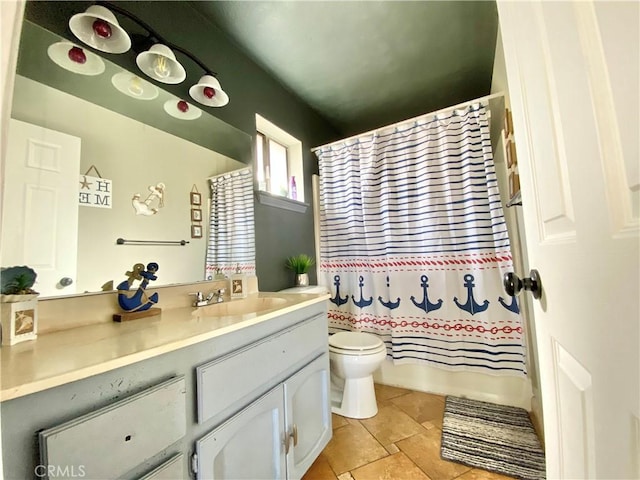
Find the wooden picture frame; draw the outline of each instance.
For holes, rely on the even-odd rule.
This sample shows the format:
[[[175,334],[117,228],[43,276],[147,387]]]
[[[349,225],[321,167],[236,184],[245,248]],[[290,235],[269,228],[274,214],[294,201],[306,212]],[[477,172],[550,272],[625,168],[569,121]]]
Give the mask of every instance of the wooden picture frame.
[[[201,194],[197,192],[190,192],[190,201],[191,205],[201,205],[202,203]]]
[[[191,238],[202,238],[202,226],[200,225],[192,225],[191,228]]]
[[[37,338],[38,312],[38,299],[29,300],[18,302],[2,303],[2,321],[2,345],[13,345],[20,342]]]
[[[515,147],[515,143],[511,140],[507,140],[505,147],[506,152],[506,160],[507,168],[511,168],[512,166],[517,165],[517,159]]]
[[[509,174],[509,197],[512,198],[520,191],[520,185],[519,174],[514,171]]]
[[[202,222],[202,210],[198,208],[192,208],[191,211],[191,221],[194,222]]]
[[[231,278],[231,288],[230,297],[246,297],[245,291],[244,278]]]
[[[508,137],[513,133],[513,129],[512,116],[510,109],[506,108],[505,110],[504,125],[505,136]]]

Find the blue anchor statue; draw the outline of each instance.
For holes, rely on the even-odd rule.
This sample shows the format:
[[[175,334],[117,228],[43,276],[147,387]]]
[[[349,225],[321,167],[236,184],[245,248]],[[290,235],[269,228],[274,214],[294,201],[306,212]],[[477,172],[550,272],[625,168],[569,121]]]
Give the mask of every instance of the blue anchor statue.
[[[437,310],[442,307],[443,301],[444,300],[440,299],[435,303],[430,302],[428,296],[427,290],[429,286],[428,283],[428,277],[425,275],[421,275],[421,286],[423,290],[423,300],[419,304],[414,296],[410,297],[413,304],[417,307],[423,310],[427,313],[432,311]]]
[[[360,298],[360,300],[356,301],[354,296],[352,295],[351,297],[354,304],[360,308],[363,308],[368,306],[372,304],[373,302],[373,297],[369,297],[369,299],[368,300],[363,298],[362,292],[362,288],[364,284],[363,277],[364,276],[359,276]]]
[[[398,308],[401,302],[401,300],[399,296],[395,302],[393,302],[390,300],[387,302],[384,301],[380,295],[377,300],[385,307],[391,310],[394,309]],[[386,279],[387,283],[387,287],[389,287],[389,278],[387,275]]]
[[[334,279],[334,284],[336,287],[336,292],[335,297],[328,299],[338,307],[348,302],[348,294],[346,297],[342,298],[340,297],[340,293],[339,289],[340,285],[340,276],[335,274]]]
[[[158,302],[158,292],[148,296],[145,290],[149,282],[158,279],[155,275],[159,268],[158,263],[152,262],[147,265],[146,270],[143,264],[139,263],[134,265],[131,271],[125,273],[129,277],[117,286],[118,294],[118,302],[121,308],[126,312],[141,312],[149,309]],[[143,280],[136,290],[129,290],[135,280]]]
[[[484,300],[483,304],[481,305],[476,302],[473,296],[474,278],[473,274],[466,274],[464,277],[465,282],[464,285],[467,288],[468,296],[467,302],[464,304],[460,304],[457,297],[454,297],[454,301],[459,308],[464,310],[468,312],[472,315],[485,311],[488,307],[490,302],[488,300]]]
[[[499,303],[505,308],[510,311],[515,312],[513,313],[519,314],[520,312],[519,306],[518,306],[516,297],[512,295],[512,302],[508,305],[502,296],[501,295],[498,299]]]

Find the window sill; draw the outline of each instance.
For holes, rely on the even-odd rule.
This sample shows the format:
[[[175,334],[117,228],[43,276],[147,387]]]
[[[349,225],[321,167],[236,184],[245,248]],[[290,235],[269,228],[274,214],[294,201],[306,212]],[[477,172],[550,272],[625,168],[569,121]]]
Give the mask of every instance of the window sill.
[[[301,213],[305,213],[309,205],[309,204],[295,200],[280,196],[274,195],[264,191],[256,191],[256,196],[260,204],[274,207],[296,212]]]

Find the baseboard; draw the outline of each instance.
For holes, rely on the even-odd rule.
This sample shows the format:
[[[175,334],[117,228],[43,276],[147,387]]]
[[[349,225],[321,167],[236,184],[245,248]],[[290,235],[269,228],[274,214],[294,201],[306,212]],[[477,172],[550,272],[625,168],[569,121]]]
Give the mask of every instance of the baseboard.
[[[532,407],[529,413],[532,423],[542,446],[543,450],[545,449],[544,432],[543,413],[542,409],[541,396],[540,392],[536,389],[534,389],[531,403]]]
[[[453,395],[488,402],[519,407],[531,411],[532,388],[529,378],[515,377],[495,376],[469,372],[454,372],[423,365],[411,364],[395,365],[387,358],[374,374],[374,381],[381,384],[441,395]]]

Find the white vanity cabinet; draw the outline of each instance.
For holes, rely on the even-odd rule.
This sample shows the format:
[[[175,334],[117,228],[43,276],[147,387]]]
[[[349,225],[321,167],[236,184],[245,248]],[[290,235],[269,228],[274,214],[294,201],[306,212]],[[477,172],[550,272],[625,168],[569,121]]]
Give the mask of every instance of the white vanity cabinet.
[[[272,479],[300,479],[331,438],[331,417],[329,395],[329,365],[328,354],[324,353],[283,382],[251,403],[241,411],[196,442],[196,451],[193,461],[197,479],[240,479],[249,480]]]
[[[282,314],[234,328],[231,318],[221,321],[224,333],[98,374],[4,401],[1,406],[2,461],[4,480],[42,477],[46,469],[50,478],[119,478],[123,480],[212,478],[227,479],[271,479],[300,478],[331,438],[328,344],[326,301],[322,299]],[[145,335],[153,335],[162,325],[161,319],[140,330],[141,344]],[[60,353],[65,352],[64,362],[73,362],[73,349],[61,341]],[[181,319],[166,320],[166,328],[187,328]],[[187,309],[184,322],[196,323],[203,321]],[[68,337],[62,334],[43,339],[52,342]],[[23,349],[44,344],[39,337],[37,343],[17,346]],[[110,354],[118,350],[115,342]]]

